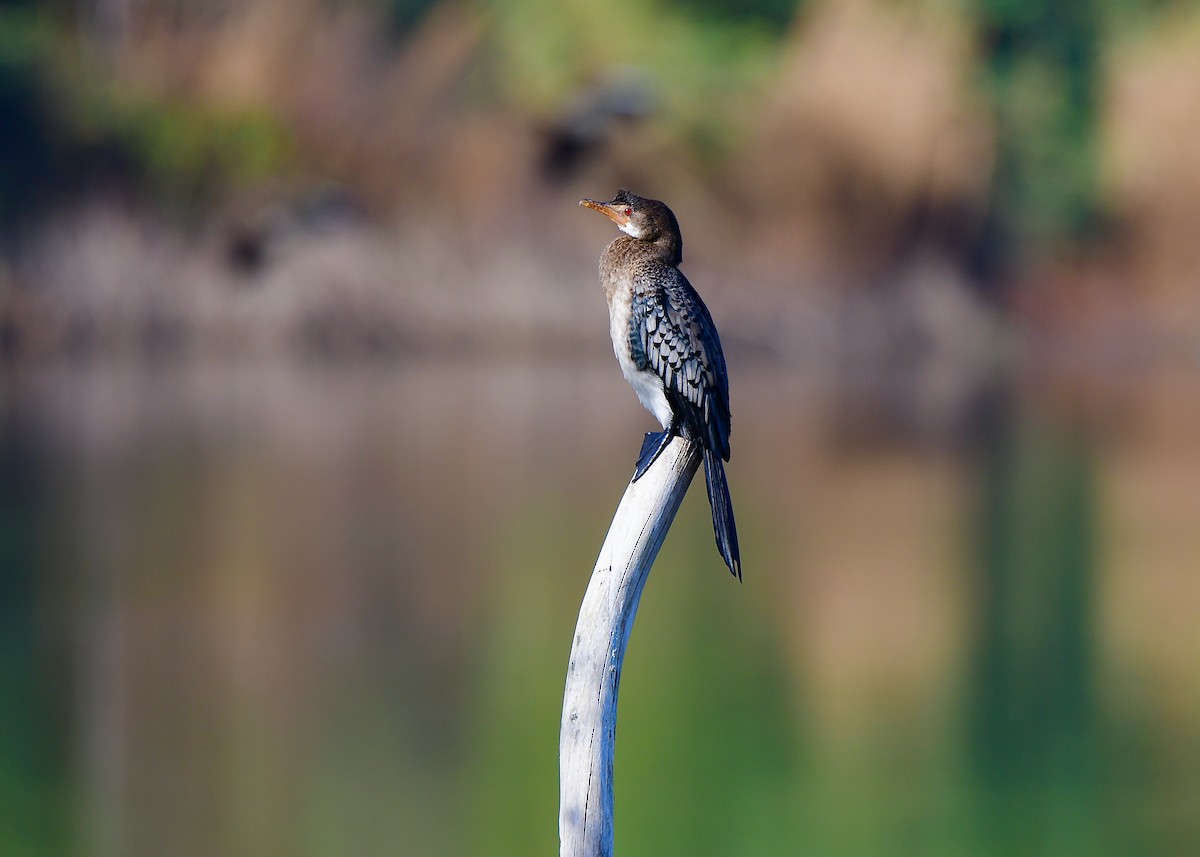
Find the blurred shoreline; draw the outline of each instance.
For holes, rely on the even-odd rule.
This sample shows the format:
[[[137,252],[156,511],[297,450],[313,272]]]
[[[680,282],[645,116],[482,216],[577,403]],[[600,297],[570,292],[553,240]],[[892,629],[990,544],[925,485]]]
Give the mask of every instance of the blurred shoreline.
[[[610,353],[603,299],[595,280],[595,260],[612,235],[577,213],[573,200],[559,200],[530,215],[504,239],[474,240],[426,225],[385,227],[352,218],[280,231],[250,269],[230,256],[229,233],[220,227],[193,236],[165,229],[145,213],[110,204],[92,205],[44,230],[24,246],[0,301],[0,353],[12,364],[102,359],[165,361],[282,359],[344,361],[459,359],[599,360]],[[693,245],[684,267],[720,322],[725,347],[737,360],[821,372],[857,367],[867,374],[942,364],[978,374],[1036,364],[1051,372],[1125,372],[1198,364],[1200,325],[1182,311],[1168,317],[1110,293],[1101,297],[1069,276],[1047,287],[1037,281],[1014,289],[1022,305],[1005,310],[987,303],[953,266],[932,256],[915,260],[879,287],[850,289],[830,279],[821,283],[748,276],[739,245],[718,241]]]
[[[684,225],[687,270],[732,338],[787,362],[880,352],[886,365],[908,347],[1008,353],[1014,340],[1045,342],[1037,351],[1147,356],[1189,348],[1199,329],[1200,154],[1185,144],[1200,68],[1179,35],[1200,27],[1184,10],[1145,12],[1142,28],[1125,27],[1120,15],[1040,33],[924,2],[895,7],[869,0],[815,2],[785,17],[712,19],[618,5],[599,17],[586,3],[538,26],[521,26],[529,0],[506,4],[426,3],[388,24],[382,6],[257,0],[236,7],[97,4],[96,17],[10,11],[0,17],[9,87],[0,107],[11,123],[13,156],[0,169],[0,345],[8,357],[39,359],[57,354],[286,352],[304,354],[569,353],[582,346],[597,352],[592,268],[609,233],[571,208],[580,196],[603,196],[623,184],[670,202]],[[629,28],[602,64],[586,64],[584,48],[612,31],[622,16],[663,27],[658,45]],[[545,67],[532,66],[557,33],[584,51]],[[1053,34],[1081,41],[1075,61],[1053,53]],[[1015,38],[1006,66],[989,38]],[[717,33],[728,41],[724,53],[708,51]]]

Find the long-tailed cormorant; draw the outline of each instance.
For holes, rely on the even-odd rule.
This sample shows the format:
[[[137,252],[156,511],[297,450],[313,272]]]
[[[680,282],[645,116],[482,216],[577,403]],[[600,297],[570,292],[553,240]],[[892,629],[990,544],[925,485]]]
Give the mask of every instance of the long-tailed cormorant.
[[[682,261],[682,241],[677,219],[666,204],[621,190],[609,203],[586,199],[579,203],[609,217],[624,234],[611,242],[600,257],[599,272],[609,307],[611,341],[622,372],[642,403],[661,423],[665,431],[647,434],[633,479],[638,480],[677,434],[702,446],[706,480],[717,546],[731,572],[741,580],[741,563],[733,513],[723,462],[729,460],[730,413],[727,372],[719,337],[707,307],[678,267]]]

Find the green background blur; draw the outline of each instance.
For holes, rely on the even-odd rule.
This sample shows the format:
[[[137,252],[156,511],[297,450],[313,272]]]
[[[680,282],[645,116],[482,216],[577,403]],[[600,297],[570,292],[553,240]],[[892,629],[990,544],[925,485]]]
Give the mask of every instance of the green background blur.
[[[731,2],[326,0],[13,2],[0,2],[0,855],[529,855],[557,850],[557,727],[569,642],[587,577],[650,420],[618,374],[594,265],[613,228],[575,203],[623,187],[668,201],[683,224],[686,272],[710,306],[726,347],[734,415],[730,475],[746,579],[734,583],[715,550],[703,492],[689,494],[652,572],[625,660],[616,761],[616,850],[625,855],[1195,855],[1200,849],[1200,219],[1200,6],[1193,2],[833,0]]]

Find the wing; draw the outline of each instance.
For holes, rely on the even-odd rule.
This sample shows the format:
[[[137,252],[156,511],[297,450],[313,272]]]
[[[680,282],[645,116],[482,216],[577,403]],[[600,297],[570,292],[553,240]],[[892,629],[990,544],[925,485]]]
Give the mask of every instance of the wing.
[[[639,368],[649,369],[663,379],[670,405],[685,424],[681,427],[703,440],[725,460],[729,459],[730,418],[726,366],[717,332],[706,306],[678,268],[662,264],[645,269],[635,280],[632,306],[631,349]]]

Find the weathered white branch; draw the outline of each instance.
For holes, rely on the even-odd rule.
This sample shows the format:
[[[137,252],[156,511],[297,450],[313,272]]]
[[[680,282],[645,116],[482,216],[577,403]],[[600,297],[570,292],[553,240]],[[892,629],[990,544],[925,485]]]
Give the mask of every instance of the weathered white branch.
[[[678,436],[639,480],[629,484],[615,514],[583,600],[572,645],[565,689],[560,738],[560,857],[610,857],[613,849],[613,766],[619,678],[625,650],[643,588],[651,566],[700,463],[700,447]]]

